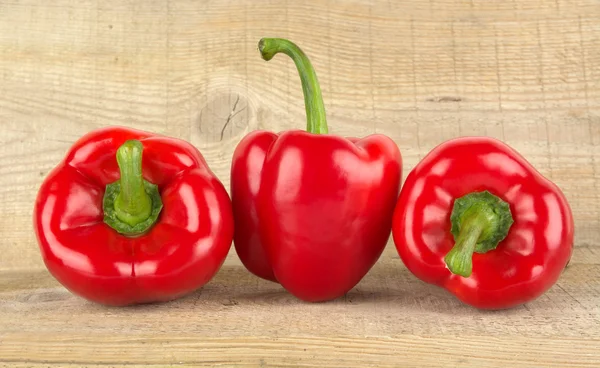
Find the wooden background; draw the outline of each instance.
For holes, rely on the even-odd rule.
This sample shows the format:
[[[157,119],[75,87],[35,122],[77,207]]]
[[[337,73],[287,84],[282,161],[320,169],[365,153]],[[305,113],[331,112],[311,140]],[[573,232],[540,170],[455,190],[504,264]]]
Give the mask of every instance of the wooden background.
[[[414,0],[410,1],[164,0],[0,0],[0,366],[34,367],[65,366],[219,366],[410,367],[600,366],[600,173],[600,3],[596,0]],[[361,136],[377,131],[391,136],[402,148],[406,174],[428,151],[443,140],[462,135],[489,135],[507,141],[564,190],[576,218],[576,247],[571,264],[555,287],[535,302],[504,312],[481,312],[460,304],[444,290],[419,282],[402,265],[391,242],[377,265],[347,297],[329,303],[307,304],[295,300],[276,285],[257,279],[245,271],[232,251],[220,273],[203,290],[173,303],[120,309],[99,307],[73,296],[54,281],[44,269],[32,230],[32,206],[38,185],[76,139],[89,130],[108,125],[123,125],[183,138],[198,146],[227,188],[231,154],[240,137],[257,128],[279,130],[304,127],[304,110],[299,80],[291,60],[279,56],[267,64],[260,57],[255,44],[264,36],[287,37],[299,43],[311,58],[320,77],[332,134]]]

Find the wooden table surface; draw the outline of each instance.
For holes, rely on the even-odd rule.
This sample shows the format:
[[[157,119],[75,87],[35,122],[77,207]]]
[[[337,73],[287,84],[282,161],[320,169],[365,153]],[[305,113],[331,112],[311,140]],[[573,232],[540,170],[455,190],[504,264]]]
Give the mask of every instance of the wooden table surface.
[[[600,3],[596,0],[442,0],[382,1],[126,0],[0,0],[0,367],[167,366],[446,367],[600,367]],[[359,137],[374,132],[387,134],[401,146],[406,174],[429,150],[446,139],[463,135],[486,135],[504,139],[564,190],[575,215],[576,241],[572,262],[556,285],[538,300],[504,312],[482,312],[463,305],[445,291],[419,281],[403,267],[391,240],[379,262],[355,289],[339,300],[314,305],[297,301],[276,284],[254,278],[242,267],[233,249],[219,274],[199,292],[175,302],[118,309],[94,305],[70,294],[45,271],[32,230],[32,206],[39,184],[75,140],[89,130],[109,125],[123,125],[183,138],[196,145],[228,188],[231,153],[242,136],[257,128],[280,130],[305,126],[301,88],[292,61],[281,56],[266,64],[260,57],[255,44],[263,36],[287,37],[299,43],[312,59],[320,79],[332,133]]]

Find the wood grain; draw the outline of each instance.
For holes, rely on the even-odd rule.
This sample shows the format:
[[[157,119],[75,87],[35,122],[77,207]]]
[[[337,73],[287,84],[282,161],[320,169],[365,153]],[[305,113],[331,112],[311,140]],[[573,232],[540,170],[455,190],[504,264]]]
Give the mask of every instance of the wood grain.
[[[504,367],[511,364],[535,367],[596,366],[600,365],[600,309],[598,303],[600,296],[600,254],[595,247],[579,247],[559,283],[540,299],[521,307],[501,312],[481,312],[463,305],[442,289],[418,281],[403,267],[397,255],[389,249],[371,272],[344,298],[328,303],[311,304],[298,301],[275,284],[252,277],[242,266],[226,265],[213,280],[197,293],[171,303],[139,306],[128,308],[106,308],[82,300],[62,288],[44,271],[25,271],[3,272],[0,287],[0,322],[3,328],[0,338],[0,364],[67,364],[82,365],[127,363],[145,365],[161,364],[267,366],[353,367],[376,366],[445,366]]]
[[[234,0],[193,1],[187,0],[92,0],[72,1],[0,0],[0,339],[0,366],[38,367],[57,366],[147,366],[152,365],[365,367],[370,366],[600,367],[600,195],[600,4],[595,0],[416,0],[408,2],[365,0],[336,1]],[[232,250],[219,275],[197,294],[173,303],[122,309],[104,309],[71,296],[45,272],[32,230],[32,207],[38,185],[76,139],[91,129],[109,125],[124,125],[183,138],[198,146],[217,175],[228,187],[231,153],[246,132],[261,128],[275,130],[303,127],[305,119],[300,84],[291,61],[280,56],[268,63],[261,60],[255,45],[264,36],[287,37],[297,42],[310,56],[320,78],[332,133],[357,137],[376,132],[392,136],[402,150],[406,173],[435,145],[459,135],[487,135],[505,140],[563,189],[575,214],[576,248],[571,264],[555,287],[531,304],[505,312],[478,312],[462,305],[443,290],[418,282],[401,264],[391,242],[374,270],[344,299],[314,306],[296,301],[276,285],[258,280],[244,271]]]

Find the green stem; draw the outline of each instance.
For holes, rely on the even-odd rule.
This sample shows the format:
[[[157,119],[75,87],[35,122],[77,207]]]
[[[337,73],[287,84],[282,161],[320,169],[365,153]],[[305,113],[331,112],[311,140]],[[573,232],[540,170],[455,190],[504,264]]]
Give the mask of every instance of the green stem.
[[[132,226],[144,221],[151,215],[151,201],[150,197],[145,191],[142,175],[142,155],[143,147],[140,141],[134,140],[128,140],[118,150],[116,156],[120,171],[121,176],[120,181],[121,185],[121,189],[115,201],[114,205],[117,216],[120,220]]]
[[[452,273],[465,277],[469,277],[472,272],[472,256],[474,252],[481,233],[483,232],[484,226],[481,221],[474,220],[462,228],[453,248],[451,250],[444,258],[448,267]]]
[[[264,38],[259,41],[258,47],[264,60],[269,61],[275,55],[281,52],[289,56],[294,62],[296,66],[301,80],[305,104],[307,123],[307,131],[311,133],[320,134],[327,134],[328,130],[324,105],[320,87],[316,73],[309,59],[300,48],[289,40],[278,38]]]
[[[487,191],[470,193],[455,200],[450,218],[451,224],[451,232],[454,236],[455,245],[447,254],[444,259],[448,268],[453,273],[468,278],[472,272],[472,259],[473,253],[485,253],[496,248],[501,241],[505,239],[513,223],[513,220],[509,205],[501,199]]]
[[[103,202],[104,218],[105,223],[120,233],[130,236],[140,235],[147,231],[157,220],[162,207],[162,201],[157,186],[144,180],[142,174],[142,157],[143,147],[141,142],[136,140],[129,140],[119,147],[116,154],[116,158],[120,171],[120,179],[106,186]]]

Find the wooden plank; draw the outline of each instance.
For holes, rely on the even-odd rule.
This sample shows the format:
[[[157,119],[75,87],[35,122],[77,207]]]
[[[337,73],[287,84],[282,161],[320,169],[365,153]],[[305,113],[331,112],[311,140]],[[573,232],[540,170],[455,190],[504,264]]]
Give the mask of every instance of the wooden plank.
[[[109,365],[127,362],[127,366],[164,366],[165,362],[178,366],[307,367],[336,367],[340,368],[361,367],[448,367],[481,366],[502,368],[516,365],[528,367],[597,367],[600,363],[600,339],[546,339],[517,337],[507,341],[494,338],[477,336],[451,337],[422,337],[407,335],[397,338],[332,338],[314,337],[268,338],[246,337],[238,339],[224,338],[203,338],[199,336],[172,336],[164,337],[153,335],[134,337],[107,335],[90,337],[85,335],[49,336],[41,335],[33,339],[29,336],[15,337],[13,342],[3,346],[0,364],[18,363],[28,366],[41,366],[69,364],[83,366]]]
[[[595,247],[579,247],[558,284],[537,300],[522,307],[500,312],[482,312],[463,305],[442,289],[420,282],[405,269],[398,258],[388,251],[369,275],[344,298],[328,303],[311,304],[298,301],[276,284],[260,280],[250,275],[240,266],[225,266],[213,280],[197,293],[170,303],[145,305],[128,308],[107,308],[90,303],[72,295],[60,286],[44,271],[1,272],[0,277],[0,362],[8,364],[113,364],[122,363],[146,365],[168,363],[193,365],[239,363],[257,367],[263,358],[265,366],[288,366],[299,365],[329,367],[380,366],[443,366],[506,366],[507,362],[531,367],[585,366],[593,367],[600,364],[600,295],[600,254]]]

